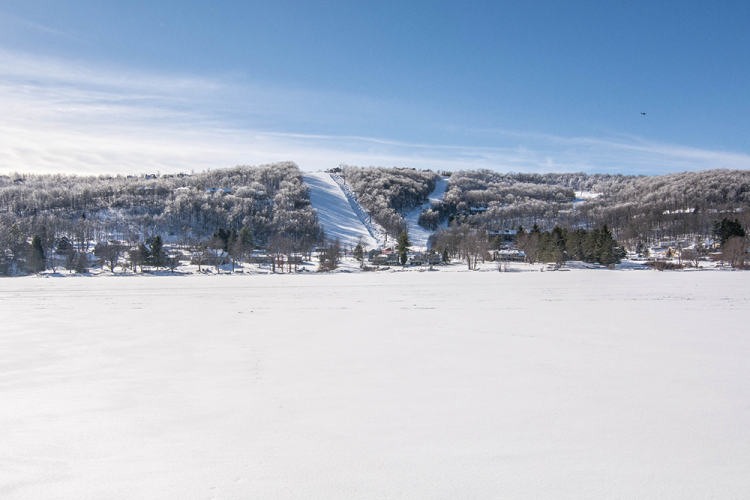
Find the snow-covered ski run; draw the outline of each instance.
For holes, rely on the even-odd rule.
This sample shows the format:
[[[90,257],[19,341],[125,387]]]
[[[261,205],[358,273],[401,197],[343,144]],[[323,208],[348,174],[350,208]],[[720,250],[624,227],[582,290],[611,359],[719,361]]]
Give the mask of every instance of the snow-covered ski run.
[[[338,238],[342,244],[350,247],[356,245],[360,237],[368,248],[377,248],[379,245],[377,229],[373,226],[368,227],[365,221],[367,217],[363,209],[349,196],[342,190],[329,173],[321,172],[315,173],[306,173],[303,177],[303,181],[310,186],[310,200],[313,207],[317,210],[318,220],[325,230],[326,236],[331,239]]]
[[[303,176],[303,181],[311,186],[310,199],[313,206],[318,211],[318,218],[329,238],[337,238],[346,245],[352,246],[361,238],[369,248],[380,248],[387,244],[383,228],[372,219],[367,212],[359,203],[357,196],[339,175],[322,172],[308,173]],[[420,213],[434,202],[442,200],[449,180],[445,178],[438,181],[435,189],[430,195],[427,202],[415,208],[404,217],[408,230],[412,248],[419,250],[426,249],[428,238],[433,232],[419,226],[418,221]]]

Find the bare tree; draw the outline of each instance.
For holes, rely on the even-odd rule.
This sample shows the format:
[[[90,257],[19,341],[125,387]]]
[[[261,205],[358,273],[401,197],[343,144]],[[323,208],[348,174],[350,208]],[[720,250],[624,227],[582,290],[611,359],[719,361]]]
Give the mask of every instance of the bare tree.
[[[114,272],[114,268],[119,264],[119,261],[125,250],[125,247],[119,243],[104,243],[98,250],[99,255],[109,268],[111,272]]]
[[[128,256],[129,256],[130,266],[135,274],[138,272],[138,268],[140,267],[142,273],[143,271],[144,257],[140,247],[144,245],[139,245],[139,246],[130,250]]]
[[[337,238],[333,240],[327,240],[325,246],[319,254],[318,257],[320,261],[319,267],[319,271],[329,271],[337,268],[341,258],[341,247],[339,239]]]
[[[744,264],[748,246],[745,238],[737,237],[732,237],[725,242],[722,249],[722,258],[731,264],[733,268],[744,268]]]
[[[699,268],[699,260],[700,256],[699,252],[691,248],[681,250],[681,258],[693,264],[695,268]]]
[[[529,233],[518,237],[517,245],[520,250],[524,252],[526,262],[532,264],[537,261],[539,246],[539,236],[535,233]]]

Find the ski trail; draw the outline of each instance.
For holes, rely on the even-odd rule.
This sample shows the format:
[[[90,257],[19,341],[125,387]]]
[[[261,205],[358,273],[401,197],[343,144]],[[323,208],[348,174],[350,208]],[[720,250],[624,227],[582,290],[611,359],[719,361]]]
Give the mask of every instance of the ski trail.
[[[370,228],[366,222],[367,216],[357,202],[347,195],[338,183],[334,181],[331,174],[320,172],[315,173],[307,173],[303,175],[303,182],[310,186],[310,200],[313,207],[317,210],[319,222],[324,226],[327,238],[339,238],[342,244],[349,246],[355,246],[360,237],[368,248],[379,248],[378,234],[375,228]]]
[[[426,229],[418,225],[419,216],[422,211],[430,207],[432,202],[441,201],[447,189],[449,178],[443,178],[437,181],[434,191],[430,194],[427,202],[416,208],[407,214],[404,218],[407,224],[409,237],[413,247],[418,247],[426,249],[429,236],[435,232]]]
[[[330,175],[331,179],[336,182],[349,202],[352,209],[366,228],[371,236],[378,242],[378,249],[385,245],[386,238],[386,232],[381,225],[374,221],[370,215],[361,205],[358,200],[357,194],[352,191],[341,176],[335,173]]]

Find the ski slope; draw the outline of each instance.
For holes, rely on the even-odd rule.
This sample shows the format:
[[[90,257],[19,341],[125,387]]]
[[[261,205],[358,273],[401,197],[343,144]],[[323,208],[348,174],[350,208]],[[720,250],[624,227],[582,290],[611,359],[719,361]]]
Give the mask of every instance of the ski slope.
[[[355,245],[361,237],[367,248],[378,248],[377,238],[371,233],[355,211],[350,201],[336,182],[332,179],[330,174],[322,172],[316,173],[306,173],[303,177],[303,182],[310,186],[310,200],[313,207],[317,210],[319,222],[324,226],[327,237],[333,239],[338,237],[342,244],[350,247]]]
[[[433,202],[441,201],[447,188],[449,178],[444,178],[437,181],[435,190],[429,196],[428,201],[410,212],[404,218],[407,224],[409,236],[412,243],[413,248],[426,249],[428,238],[435,231],[430,231],[418,225],[419,215],[426,209],[430,207]]]
[[[750,308],[750,272],[599,272],[415,272],[241,276],[17,278],[0,280],[0,483],[2,500],[263,499],[275,500],[428,499],[750,499],[750,337],[747,326]]]

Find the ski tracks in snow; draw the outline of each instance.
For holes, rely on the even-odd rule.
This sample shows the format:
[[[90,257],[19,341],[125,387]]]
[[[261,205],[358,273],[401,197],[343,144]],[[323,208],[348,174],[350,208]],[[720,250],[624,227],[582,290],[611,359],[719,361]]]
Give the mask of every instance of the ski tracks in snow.
[[[318,213],[318,219],[325,229],[328,238],[338,238],[345,245],[354,246],[361,237],[368,248],[379,248],[383,239],[384,232],[380,226],[369,220],[369,216],[359,204],[355,196],[337,175],[323,172],[308,173],[303,176],[303,181],[310,186],[310,201]]]

